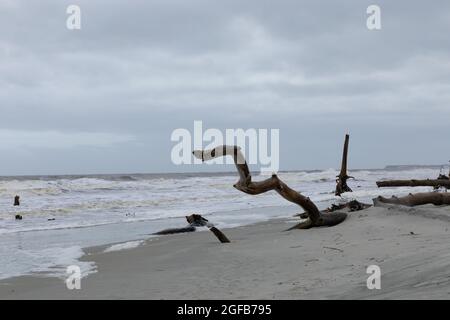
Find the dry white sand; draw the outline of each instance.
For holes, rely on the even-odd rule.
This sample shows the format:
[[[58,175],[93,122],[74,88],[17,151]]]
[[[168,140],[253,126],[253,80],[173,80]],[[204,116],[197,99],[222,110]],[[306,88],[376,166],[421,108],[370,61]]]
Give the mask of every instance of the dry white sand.
[[[345,299],[450,299],[450,207],[437,207],[429,205],[414,208],[395,207],[373,208],[350,214],[346,221],[336,227],[282,232],[295,221],[271,221],[250,226],[223,230],[233,242],[229,244],[222,244],[209,232],[198,232],[180,235],[163,236],[128,250],[104,252],[105,247],[89,249],[84,259],[96,262],[99,271],[81,280],[81,290],[68,290],[63,280],[30,276],[8,279],[0,282],[0,299],[68,299],[72,298],[139,299],[324,299],[332,298]],[[381,290],[368,290],[366,268],[374,263],[381,268]]]

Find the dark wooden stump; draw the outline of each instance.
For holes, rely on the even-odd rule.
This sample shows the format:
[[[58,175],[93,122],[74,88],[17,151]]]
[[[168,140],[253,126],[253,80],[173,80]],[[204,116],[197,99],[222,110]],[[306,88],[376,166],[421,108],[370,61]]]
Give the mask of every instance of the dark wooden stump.
[[[14,206],[19,206],[20,204],[20,198],[17,194],[14,198]]]
[[[335,195],[340,196],[342,193],[347,192],[352,192],[352,190],[347,184],[347,180],[350,178],[354,178],[352,177],[347,175],[347,160],[348,150],[349,138],[349,134],[346,134],[345,139],[344,145],[340,172],[336,180],[336,186]]]

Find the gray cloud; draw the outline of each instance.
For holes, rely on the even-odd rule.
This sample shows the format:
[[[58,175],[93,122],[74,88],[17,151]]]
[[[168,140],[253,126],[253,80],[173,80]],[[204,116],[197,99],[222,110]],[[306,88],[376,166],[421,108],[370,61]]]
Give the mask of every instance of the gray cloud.
[[[236,1],[181,0],[123,1],[8,1],[0,3],[0,123],[2,130],[8,130],[8,142],[3,144],[0,174],[40,173],[169,171],[204,170],[200,167],[174,167],[170,161],[170,132],[179,127],[192,128],[194,120],[203,120],[206,127],[229,128],[279,128],[281,141],[281,167],[288,169],[337,167],[344,132],[351,131],[351,167],[379,167],[392,163],[444,163],[450,155],[442,151],[447,141],[445,134],[450,113],[449,102],[450,73],[448,31],[450,27],[450,4],[446,1],[377,1],[382,11],[382,31],[369,31],[366,27],[366,8],[374,1]],[[77,3],[82,9],[82,31],[66,30],[66,6]],[[81,144],[79,138],[91,136],[109,137],[115,143],[92,139],[89,146]],[[31,132],[36,133],[33,145],[20,143]],[[25,152],[34,163],[17,161]],[[71,147],[58,148],[62,136]],[[52,139],[45,138],[48,132],[56,132]],[[47,143],[51,148],[35,148]],[[419,142],[423,152],[415,151]]]

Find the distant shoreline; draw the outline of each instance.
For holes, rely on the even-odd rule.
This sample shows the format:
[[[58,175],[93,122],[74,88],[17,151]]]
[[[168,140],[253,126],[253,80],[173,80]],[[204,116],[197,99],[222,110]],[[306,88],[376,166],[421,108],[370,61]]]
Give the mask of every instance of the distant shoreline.
[[[203,171],[199,172],[178,172],[156,173],[105,173],[97,174],[93,173],[85,174],[53,174],[45,175],[47,174],[39,175],[0,175],[0,180],[22,180],[47,179],[51,180],[56,178],[65,179],[92,178],[107,178],[120,180],[120,178],[134,177],[141,178],[167,178],[174,177],[181,178],[185,177],[187,178],[199,176],[209,177],[210,176],[223,176],[236,175],[236,171],[231,170],[229,171],[215,171],[207,172]],[[448,164],[444,164],[440,165],[387,165],[383,168],[351,168],[348,170],[356,172],[361,171],[381,171],[385,170],[387,171],[419,169],[435,169],[448,168]],[[327,168],[325,169],[307,169],[303,170],[299,169],[289,170],[279,170],[278,173],[289,173],[302,172],[311,173],[324,171],[331,168]],[[258,173],[258,171],[254,171],[253,172]]]

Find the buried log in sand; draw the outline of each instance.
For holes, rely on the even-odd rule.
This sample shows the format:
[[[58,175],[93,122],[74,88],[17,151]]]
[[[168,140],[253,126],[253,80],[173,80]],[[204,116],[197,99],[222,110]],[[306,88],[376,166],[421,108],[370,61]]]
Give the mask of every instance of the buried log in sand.
[[[345,220],[348,215],[344,212],[336,212],[324,213],[320,212],[316,205],[307,197],[292,189],[279,179],[277,175],[273,175],[269,178],[263,181],[253,182],[249,169],[244,156],[241,151],[241,148],[237,146],[230,146],[222,145],[213,149],[205,150],[196,150],[193,152],[194,156],[205,161],[224,156],[232,156],[240,177],[239,181],[233,187],[245,193],[252,195],[258,195],[273,190],[288,201],[292,202],[300,206],[306,211],[308,216],[306,220],[301,222],[290,229],[308,229],[313,227],[328,226],[333,226],[338,224]]]
[[[387,198],[380,196],[373,199],[374,205],[375,206],[379,205],[383,203],[392,204],[402,205],[411,207],[421,205],[427,204],[442,205],[450,205],[450,193],[430,192],[426,193],[422,193],[410,194],[404,197],[400,197],[392,196],[391,198]]]

